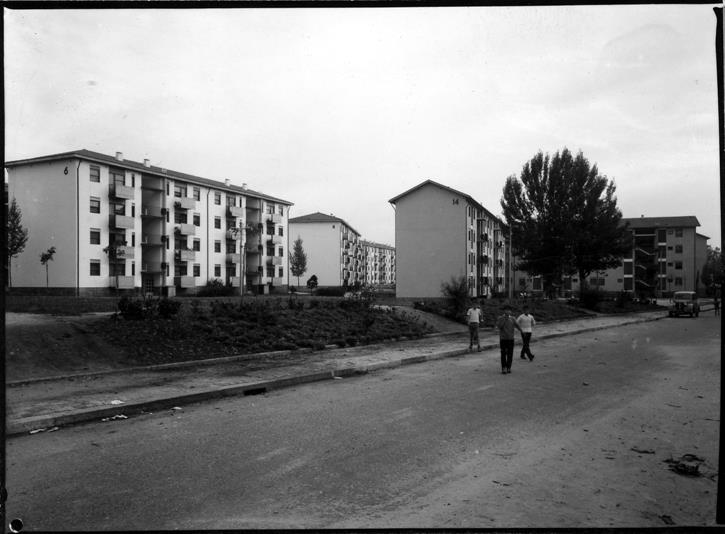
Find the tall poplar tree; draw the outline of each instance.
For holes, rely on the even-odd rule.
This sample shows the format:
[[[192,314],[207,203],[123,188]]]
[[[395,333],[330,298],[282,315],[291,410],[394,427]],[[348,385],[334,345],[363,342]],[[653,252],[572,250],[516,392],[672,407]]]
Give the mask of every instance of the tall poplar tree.
[[[7,266],[8,286],[11,286],[11,260],[23,252],[28,239],[28,230],[22,226],[22,214],[21,210],[18,206],[14,196],[8,209],[7,220],[7,230],[8,234],[7,239]]]
[[[307,271],[307,257],[302,245],[303,242],[299,236],[294,243],[292,256],[290,260],[290,268],[293,275],[297,277],[298,281],[298,286],[300,285],[299,278]]]
[[[615,184],[599,173],[596,163],[593,167],[580,151],[574,158],[567,148],[550,157],[540,151],[529,161],[525,163],[519,177],[511,176],[506,180],[501,201],[503,212],[511,231],[513,252],[520,260],[517,267],[533,275],[541,275],[547,289],[560,282],[563,275],[579,274],[581,291],[585,289],[587,277],[593,272],[618,266],[629,247],[626,240],[627,228],[622,222],[622,215],[617,205]]]

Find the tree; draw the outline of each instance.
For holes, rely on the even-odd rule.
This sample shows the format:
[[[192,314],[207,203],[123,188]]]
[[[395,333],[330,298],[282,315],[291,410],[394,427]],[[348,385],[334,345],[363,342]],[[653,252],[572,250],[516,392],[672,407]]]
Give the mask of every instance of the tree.
[[[8,283],[10,287],[11,266],[11,259],[23,252],[28,239],[28,230],[22,226],[22,212],[18,206],[15,198],[13,197],[11,204],[8,210],[7,219],[7,229],[8,233],[7,244],[7,257],[8,263],[7,267]]]
[[[298,279],[298,286],[300,285],[299,278],[307,271],[307,257],[302,245],[303,242],[299,236],[298,237],[293,244],[293,253],[290,262],[291,273]]]
[[[41,264],[45,266],[46,270],[46,287],[49,288],[49,279],[48,262],[53,260],[53,257],[57,249],[52,245],[48,250],[40,255],[40,260]]]
[[[706,287],[709,295],[714,294],[714,290],[722,285],[725,280],[725,265],[721,251],[719,247],[714,248],[707,244],[707,257],[706,262],[702,268],[700,280]]]
[[[306,284],[307,286],[310,290],[314,290],[318,285],[318,280],[317,276],[313,274],[308,280]]]
[[[578,273],[582,291],[586,290],[586,278],[593,272],[618,266],[629,247],[626,239],[627,226],[623,224],[615,195],[615,184],[599,173],[596,164],[591,166],[580,150],[575,158],[567,148],[550,157],[540,151],[524,165],[518,180],[515,175],[507,178],[501,201],[503,212],[511,231],[513,253],[521,260],[517,267],[533,275],[541,275],[547,289],[560,282],[563,275]]]
[[[115,275],[115,293],[118,294],[119,278],[117,263],[124,261],[126,241],[117,240],[119,241],[112,241],[108,246],[103,249],[103,252],[107,254],[109,259],[109,264],[114,266],[113,270]]]

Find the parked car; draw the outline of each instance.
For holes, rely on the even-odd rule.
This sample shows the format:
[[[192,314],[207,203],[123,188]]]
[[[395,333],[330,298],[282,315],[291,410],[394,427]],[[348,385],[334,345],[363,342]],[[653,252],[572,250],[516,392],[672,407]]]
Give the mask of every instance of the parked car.
[[[674,293],[669,305],[669,316],[689,315],[691,317],[698,317],[700,309],[698,298],[696,293],[692,291],[679,291]]]

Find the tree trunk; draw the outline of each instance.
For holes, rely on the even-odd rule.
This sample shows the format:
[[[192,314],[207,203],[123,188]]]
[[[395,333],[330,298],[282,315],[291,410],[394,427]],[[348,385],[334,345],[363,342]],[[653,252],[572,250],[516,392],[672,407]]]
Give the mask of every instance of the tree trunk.
[[[49,286],[49,272],[47,262],[46,264],[46,287],[48,290]]]

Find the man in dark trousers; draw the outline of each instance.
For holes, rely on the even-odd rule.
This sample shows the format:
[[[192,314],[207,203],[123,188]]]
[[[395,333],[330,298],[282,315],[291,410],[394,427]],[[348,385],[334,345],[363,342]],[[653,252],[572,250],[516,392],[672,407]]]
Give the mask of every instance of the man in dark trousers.
[[[496,326],[499,331],[500,339],[502,374],[506,374],[511,373],[511,367],[513,358],[514,346],[514,337],[515,329],[522,331],[516,320],[511,314],[511,307],[507,305],[503,309],[503,314],[498,318]]]

